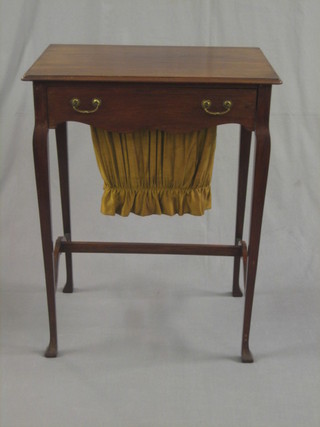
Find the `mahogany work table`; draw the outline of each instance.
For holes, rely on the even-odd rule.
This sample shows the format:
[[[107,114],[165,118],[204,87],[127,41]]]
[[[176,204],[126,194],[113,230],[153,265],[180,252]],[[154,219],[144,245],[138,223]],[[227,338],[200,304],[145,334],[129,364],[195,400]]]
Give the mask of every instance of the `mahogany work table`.
[[[67,276],[64,292],[73,292],[72,263],[72,252],[180,254],[189,255],[217,255],[234,257],[233,296],[242,296],[239,284],[240,260],[244,260],[245,301],[241,356],[243,362],[252,362],[253,358],[249,348],[249,336],[264,203],[267,180],[270,150],[269,117],[272,84],[282,83],[259,48],[117,46],[95,45],[50,45],[22,78],[26,81],[33,81],[34,94],[35,122],[33,141],[34,158],[46,283],[50,333],[50,340],[45,355],[51,358],[57,356],[57,336],[55,294],[59,253],[65,253]],[[130,132],[143,129],[182,132],[197,130],[223,124],[236,123],[241,125],[235,241],[234,245],[82,242],[72,241],[71,231],[66,121],[80,122],[118,132]],[[48,165],[48,129],[55,129],[58,157],[64,236],[57,239],[54,247],[51,223],[50,188]],[[251,137],[252,131],[256,135],[251,213],[248,250],[243,239],[243,229]]]

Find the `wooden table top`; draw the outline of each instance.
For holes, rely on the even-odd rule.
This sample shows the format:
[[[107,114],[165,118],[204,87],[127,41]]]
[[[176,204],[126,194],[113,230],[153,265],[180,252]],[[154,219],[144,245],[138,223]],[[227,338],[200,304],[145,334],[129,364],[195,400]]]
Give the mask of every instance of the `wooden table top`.
[[[102,45],[77,45],[55,44],[49,46],[25,74],[22,80],[29,81],[52,81],[145,82],[200,83],[258,84],[280,84],[281,81],[259,48],[217,47],[184,47],[162,46],[124,46]]]

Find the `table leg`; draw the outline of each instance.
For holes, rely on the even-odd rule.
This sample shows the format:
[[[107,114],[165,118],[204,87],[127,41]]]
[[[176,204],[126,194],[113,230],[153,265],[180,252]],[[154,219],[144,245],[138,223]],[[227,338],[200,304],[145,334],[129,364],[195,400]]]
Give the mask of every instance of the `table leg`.
[[[51,221],[50,197],[48,163],[48,129],[46,125],[42,124],[36,125],[34,130],[33,143],[34,161],[38,200],[41,232],[46,284],[48,310],[49,318],[50,339],[48,347],[45,353],[45,357],[56,357],[57,353],[57,335],[56,316],[55,295],[54,272],[53,249]]]
[[[249,348],[249,338],[255,283],[257,269],[260,238],[264,203],[266,189],[270,152],[270,136],[268,126],[261,129],[257,128],[256,135],[256,147],[254,173],[253,195],[251,215],[250,236],[249,240],[247,282],[246,289],[244,318],[242,344],[242,361],[248,363],[253,362],[253,358]]]
[[[71,227],[70,206],[69,181],[68,160],[67,137],[67,127],[65,122],[57,126],[56,131],[56,137],[58,160],[60,185],[61,201],[63,225],[64,234],[67,240],[71,240]],[[66,253],[66,283],[63,289],[63,293],[73,293],[73,280],[72,257],[71,253]]]
[[[237,245],[242,241],[245,209],[246,202],[247,186],[248,173],[251,141],[251,136],[252,132],[241,126],[240,141],[239,164],[238,181],[237,204],[236,222],[235,243]],[[232,294],[236,297],[242,296],[242,293],[239,284],[240,262],[242,257],[236,256],[234,259],[233,286]]]

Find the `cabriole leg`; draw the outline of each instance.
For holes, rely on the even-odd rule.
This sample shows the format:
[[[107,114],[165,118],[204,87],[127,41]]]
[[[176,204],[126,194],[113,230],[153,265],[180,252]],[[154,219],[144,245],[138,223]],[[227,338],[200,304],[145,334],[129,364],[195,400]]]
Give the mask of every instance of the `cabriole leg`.
[[[60,187],[61,201],[63,225],[64,235],[67,240],[71,240],[71,227],[70,206],[69,181],[68,160],[67,137],[67,130],[66,123],[62,123],[57,126],[56,131],[56,138],[58,159],[59,171]],[[72,257],[71,253],[66,253],[66,283],[63,289],[63,293],[73,293],[73,280]]]
[[[46,357],[57,357],[57,336],[56,315],[55,294],[54,273],[53,250],[51,223],[50,196],[49,184],[48,161],[48,128],[44,125],[36,125],[34,130],[33,143],[34,160],[36,181],[38,199],[40,222],[45,274],[47,298],[49,321],[50,338],[49,345],[45,353]]]
[[[256,140],[254,162],[253,184],[250,229],[248,252],[246,287],[242,343],[242,361],[246,363],[253,363],[253,358],[249,346],[249,339],[255,284],[257,270],[259,249],[262,221],[270,157],[270,144],[269,121],[271,93],[271,85],[259,85],[258,90],[256,124]]]
[[[248,172],[249,164],[251,140],[251,132],[242,126],[241,127],[240,140],[239,163],[238,180],[237,203],[236,221],[235,240],[235,244],[238,245],[242,241],[243,233],[244,220],[246,200]],[[234,259],[233,284],[232,294],[236,297],[242,296],[242,294],[239,283],[240,263],[241,258],[237,255]]]
[[[256,130],[256,152],[255,157],[254,180],[250,231],[248,265],[246,292],[242,344],[242,361],[246,363],[253,363],[253,357],[249,348],[249,338],[254,292],[258,260],[258,256],[262,222],[264,202],[266,189],[270,152],[270,137],[268,128]]]

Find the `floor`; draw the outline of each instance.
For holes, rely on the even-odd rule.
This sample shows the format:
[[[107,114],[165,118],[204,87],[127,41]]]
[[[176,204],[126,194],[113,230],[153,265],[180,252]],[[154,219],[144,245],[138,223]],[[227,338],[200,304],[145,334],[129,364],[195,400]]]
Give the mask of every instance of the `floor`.
[[[75,294],[67,295],[61,292],[64,278],[60,277],[60,288],[57,294],[59,358],[46,360],[42,355],[48,340],[48,330],[45,291],[40,283],[22,287],[14,284],[1,286],[1,408],[0,423],[1,427],[111,426],[186,427],[190,426],[239,427],[268,427],[301,426],[316,427],[320,426],[319,341],[319,290],[310,288],[305,293],[298,287],[290,289],[288,285],[276,283],[260,284],[256,292],[251,339],[251,347],[256,360],[254,364],[241,364],[239,358],[244,298],[232,298],[228,285],[216,271],[230,271],[230,262],[208,261],[207,257],[175,257],[163,256],[154,261],[155,256],[97,256],[96,261],[104,273],[92,280],[91,262],[79,254],[75,259],[75,270],[82,273],[76,277]],[[207,278],[210,272],[213,278],[211,284]]]

